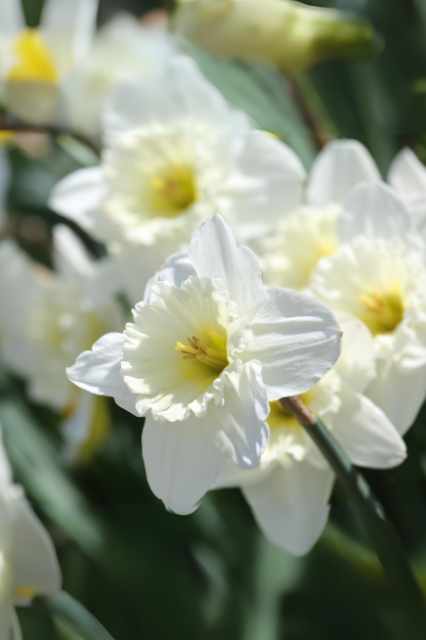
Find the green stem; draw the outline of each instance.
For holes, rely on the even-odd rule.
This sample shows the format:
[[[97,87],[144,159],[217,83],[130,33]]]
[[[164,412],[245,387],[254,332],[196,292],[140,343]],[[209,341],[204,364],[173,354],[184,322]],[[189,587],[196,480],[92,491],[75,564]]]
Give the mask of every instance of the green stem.
[[[68,626],[85,640],[114,640],[97,619],[78,602],[65,592],[61,592],[52,596],[37,597],[34,602],[35,604],[49,610],[53,617],[64,623]]]
[[[387,519],[383,509],[362,475],[354,469],[346,454],[330,433],[318,416],[314,424],[302,425],[315,443],[332,468],[351,502],[355,505],[367,528],[379,559],[390,584],[403,598],[408,616],[411,634],[406,638],[424,638],[424,632],[426,621],[426,606],[419,586],[408,562],[401,542],[392,524]]]

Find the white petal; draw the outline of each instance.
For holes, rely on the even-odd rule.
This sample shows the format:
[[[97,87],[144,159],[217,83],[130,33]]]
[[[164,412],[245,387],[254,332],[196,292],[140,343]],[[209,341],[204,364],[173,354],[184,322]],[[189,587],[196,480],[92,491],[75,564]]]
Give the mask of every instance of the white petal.
[[[410,248],[418,249],[422,244],[416,232],[414,224],[406,207],[397,192],[383,183],[369,184],[364,183],[354,188],[344,203],[344,210],[337,224],[337,234],[341,242],[351,242],[356,236],[364,236],[370,239],[396,240],[404,243]]]
[[[191,417],[183,422],[155,422],[147,416],[142,438],[144,460],[149,483],[156,496],[163,500],[167,508],[182,515],[190,513],[195,510],[197,503],[213,484],[226,460],[230,458],[237,464],[246,468],[256,466],[267,444],[269,429],[264,420],[269,410],[268,404],[259,381],[260,368],[248,368],[230,388],[226,390],[224,407],[210,405],[208,414],[202,418]]]
[[[233,234],[220,216],[216,215],[204,221],[195,232],[188,251],[188,255],[199,277],[218,277],[222,279],[225,289],[229,292],[231,300],[238,304],[240,313],[245,314],[250,321],[265,304],[267,299],[266,289],[263,284],[259,264],[253,252],[245,246],[237,248]]]
[[[120,369],[123,358],[123,347],[125,340],[124,335],[119,333],[111,333],[105,335],[94,344],[91,351],[86,351],[79,355],[74,365],[66,369],[68,379],[79,387],[94,394],[112,397],[124,400],[130,400],[132,395],[122,378],[120,374]]]
[[[410,148],[404,148],[396,157],[393,162],[389,171],[388,179],[390,184],[401,194],[413,220],[423,239],[426,240],[426,169]]]
[[[19,35],[19,34],[25,27],[25,20],[21,0],[0,0],[0,32],[2,37],[13,38]]]
[[[261,361],[263,381],[267,389],[269,401],[305,392],[311,388],[333,366],[340,354],[340,329],[332,311],[325,305],[305,294],[284,289],[270,288],[268,292],[268,302],[250,324],[255,338],[248,345],[242,356],[247,362],[251,358]]]
[[[70,228],[65,225],[60,224],[55,226],[53,230],[53,259],[55,268],[61,276],[69,280],[75,280],[75,276],[84,278],[89,277],[93,274],[93,261],[90,257],[83,243],[80,239]]]
[[[175,254],[178,248],[174,238],[163,238],[160,243],[148,246],[141,246],[136,244],[124,243],[116,244],[111,252],[111,258],[121,278],[122,285],[131,304],[134,305],[143,300],[148,283],[154,274],[166,264],[169,256]],[[188,275],[195,274],[194,268]]]
[[[382,409],[401,435],[405,434],[414,421],[420,408],[423,404],[426,392],[426,352],[424,348],[420,348],[418,354],[410,361],[409,357],[401,357],[400,361],[378,362],[378,372],[377,376],[366,389],[365,394],[378,406]]]
[[[98,0],[47,0],[43,8],[40,24],[41,32],[55,60],[55,65],[61,76],[69,72],[75,64],[87,56],[96,26],[96,19],[98,4]]]
[[[175,120],[200,120],[207,125],[212,125],[221,129],[228,128],[233,120],[233,115],[221,93],[204,77],[195,62],[186,56],[179,56],[173,60],[164,74],[158,79],[147,79],[120,83],[112,93],[106,105],[104,121],[105,129],[109,134],[156,122],[166,123]]]
[[[278,466],[264,481],[243,486],[242,490],[254,513],[256,519],[264,534],[273,542],[296,556],[301,556],[307,553],[313,546],[321,535],[327,521],[329,511],[328,502],[334,479],[334,474],[330,469],[320,470],[314,467],[307,462],[296,462],[287,468]]]
[[[30,508],[24,501],[13,505],[15,511],[12,547],[9,552],[9,557],[13,570],[13,588],[30,587],[38,594],[53,594],[61,589],[61,575],[53,544],[47,532]]]
[[[348,313],[338,312],[336,317],[342,332],[342,349],[341,354],[335,366],[335,370],[345,382],[351,386],[353,390],[362,393],[370,381],[374,378],[376,373],[374,343],[373,338],[370,331],[362,321]]]
[[[178,253],[170,256],[161,270],[148,281],[143,299],[146,303],[151,303],[155,300],[159,299],[157,295],[150,289],[156,282],[166,281],[176,288],[180,288],[182,283],[188,279],[192,275],[196,275],[194,267],[186,254]]]
[[[9,640],[9,638],[13,638],[13,640],[22,640],[22,636],[17,618],[16,613],[12,604],[9,600],[5,599],[0,602],[0,640]],[[13,633],[16,635],[11,635]]]
[[[272,135],[253,130],[244,137],[244,143],[236,156],[237,172],[223,186],[220,190],[221,205],[227,208],[231,217],[235,222],[235,232],[244,240],[265,232],[265,228],[277,223],[278,219],[301,203],[303,185],[306,179],[306,173],[300,160],[290,148]]]
[[[104,235],[98,228],[98,221],[96,213],[100,209],[105,193],[105,184],[101,167],[92,167],[94,168],[82,169],[74,172],[63,179],[56,184],[51,194],[49,201],[49,207],[56,212],[70,219],[77,224],[90,233],[96,233],[99,239],[103,239]]]
[[[352,188],[363,181],[372,182],[379,181],[381,177],[373,159],[367,149],[359,142],[355,140],[336,140],[329,143],[319,154],[312,168],[307,193],[308,201],[313,204],[320,205],[325,205],[331,202],[337,202],[342,203]]]
[[[421,162],[410,148],[406,147],[400,151],[394,159],[389,170],[388,177],[389,184],[402,194],[419,193],[426,195],[426,168]]]
[[[406,449],[405,444],[392,424],[382,410],[366,397],[353,391],[350,387],[343,382],[340,396],[342,405],[338,413],[333,416],[333,434],[345,450],[353,463],[362,466],[374,468],[386,468],[393,467],[403,462],[406,456]]]

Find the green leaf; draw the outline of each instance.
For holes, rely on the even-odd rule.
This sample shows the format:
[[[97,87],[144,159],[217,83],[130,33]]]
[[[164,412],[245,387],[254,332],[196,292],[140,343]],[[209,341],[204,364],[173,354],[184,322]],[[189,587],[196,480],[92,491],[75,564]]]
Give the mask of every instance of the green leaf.
[[[245,111],[251,118],[259,129],[267,131],[276,135],[293,148],[308,169],[311,165],[316,154],[316,148],[310,132],[299,113],[292,99],[289,86],[286,80],[278,71],[261,64],[218,58],[185,42],[183,46],[188,54],[196,61],[204,75],[218,88],[232,107]]]
[[[67,592],[62,592],[53,596],[43,597],[36,598],[34,602],[36,606],[41,606],[47,608],[58,621],[80,636],[84,640],[114,640],[113,638],[93,615],[81,604],[75,600]]]

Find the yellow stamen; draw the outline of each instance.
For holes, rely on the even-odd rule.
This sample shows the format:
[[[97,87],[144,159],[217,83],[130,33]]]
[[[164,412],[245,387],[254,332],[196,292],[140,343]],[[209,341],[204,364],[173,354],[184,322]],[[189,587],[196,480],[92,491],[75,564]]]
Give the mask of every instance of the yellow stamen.
[[[404,312],[404,303],[399,292],[395,291],[381,294],[374,292],[360,295],[360,300],[364,306],[365,312],[362,318],[374,335],[381,333],[388,333],[394,330],[398,324],[402,321]]]
[[[21,586],[23,587],[17,587],[15,590],[15,596],[19,598],[23,598],[25,599],[33,597],[36,593],[34,588],[26,586]]]
[[[151,208],[157,213],[164,216],[172,216],[182,212],[195,202],[196,198],[196,186],[192,169],[185,166],[172,166],[159,175],[152,177],[150,181],[151,190]]]
[[[17,64],[11,68],[6,78],[12,82],[28,82],[41,81],[54,83],[58,82],[58,77],[53,60],[47,47],[37,30],[26,29],[19,36],[12,46],[18,60]]]
[[[190,338],[186,338],[190,346],[185,345],[181,342],[177,342],[175,347],[183,356],[185,360],[195,359],[221,371],[229,364],[228,361],[226,352],[213,349],[214,348],[206,347],[197,337],[193,336]]]

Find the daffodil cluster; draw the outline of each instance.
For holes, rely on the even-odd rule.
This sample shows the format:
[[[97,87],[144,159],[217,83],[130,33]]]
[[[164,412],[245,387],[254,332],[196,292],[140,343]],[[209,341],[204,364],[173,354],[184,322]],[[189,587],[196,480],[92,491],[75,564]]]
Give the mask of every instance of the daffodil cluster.
[[[385,469],[402,463],[407,453],[402,437],[412,424],[426,395],[426,273],[424,244],[426,171],[408,150],[395,159],[387,186],[366,149],[357,141],[333,141],[319,153],[309,176],[295,152],[278,138],[258,129],[246,114],[231,107],[190,58],[181,53],[164,26],[144,27],[127,17],[118,17],[95,34],[95,3],[47,0],[39,30],[26,30],[18,3],[0,2],[1,87],[2,97],[10,112],[27,121],[74,128],[103,140],[100,163],[68,174],[52,188],[50,208],[102,245],[106,255],[94,260],[78,235],[62,223],[53,228],[52,270],[34,263],[11,239],[0,240],[0,294],[8,303],[0,307],[0,353],[5,367],[25,380],[29,397],[61,414],[65,460],[83,460],[107,437],[110,426],[104,395],[138,418],[143,416],[142,450],[149,486],[168,509],[180,515],[193,512],[209,489],[240,486],[265,536],[296,555],[304,555],[319,538],[327,520],[334,473],[308,434],[279,401],[295,394],[322,420],[355,465]],[[6,155],[0,155],[0,214],[6,207],[5,196],[10,176]],[[27,597],[38,584],[12,582],[16,597]],[[133,321],[124,325],[125,306],[133,307]],[[196,9],[211,10],[211,3],[199,2]],[[191,7],[182,2],[180,11],[184,18]],[[0,549],[0,608],[3,581]]]

